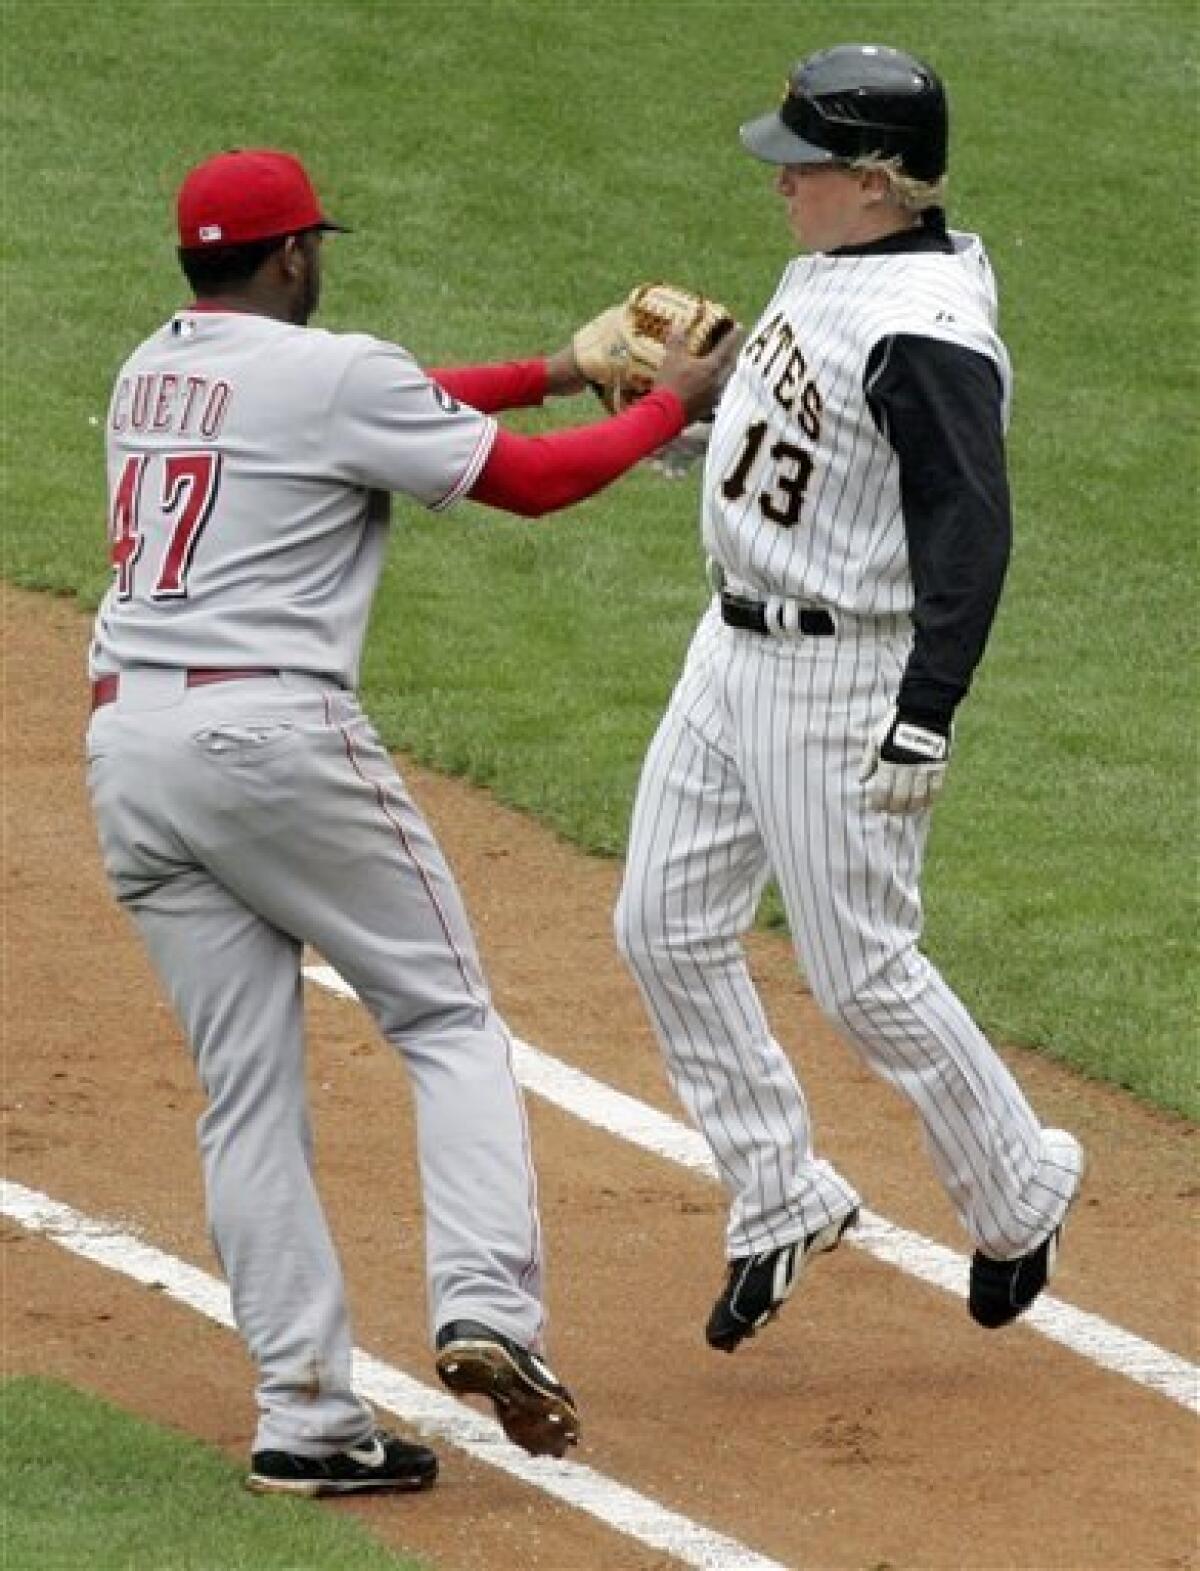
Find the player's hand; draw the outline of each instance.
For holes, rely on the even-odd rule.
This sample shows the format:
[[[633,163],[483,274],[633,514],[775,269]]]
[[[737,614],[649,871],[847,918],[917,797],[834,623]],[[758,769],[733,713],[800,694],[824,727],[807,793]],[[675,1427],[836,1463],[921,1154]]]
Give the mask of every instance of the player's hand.
[[[654,384],[656,388],[666,388],[675,393],[684,406],[689,423],[710,419],[733,368],[745,338],[744,329],[735,328],[727,333],[709,354],[695,357],[687,351],[685,334],[677,330],[669,334],[666,340],[664,357]]]
[[[929,809],[944,785],[951,745],[951,733],[905,719],[895,709],[865,747],[858,778],[868,787],[868,804],[876,811],[908,816]]]

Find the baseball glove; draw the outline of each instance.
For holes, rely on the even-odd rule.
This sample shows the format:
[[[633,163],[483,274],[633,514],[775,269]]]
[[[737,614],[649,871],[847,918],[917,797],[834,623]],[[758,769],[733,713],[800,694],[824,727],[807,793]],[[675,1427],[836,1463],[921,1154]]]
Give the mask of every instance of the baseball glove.
[[[578,368],[610,412],[616,412],[642,396],[652,388],[664,358],[666,339],[673,328],[683,333],[688,351],[697,357],[709,354],[736,323],[724,306],[684,287],[662,282],[651,282],[635,287],[624,302],[608,309],[579,329],[571,341]]]

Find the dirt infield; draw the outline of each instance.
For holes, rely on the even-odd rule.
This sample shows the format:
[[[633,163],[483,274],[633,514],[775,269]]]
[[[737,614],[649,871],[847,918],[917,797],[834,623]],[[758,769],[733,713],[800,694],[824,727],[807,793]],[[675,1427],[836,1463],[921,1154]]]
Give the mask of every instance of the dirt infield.
[[[578,1460],[793,1568],[1062,1568],[1113,1571],[1197,1565],[1197,1426],[1183,1409],[1022,1328],[991,1336],[971,1326],[962,1303],[846,1248],[819,1265],[775,1328],[731,1359],[707,1351],[701,1329],[721,1268],[722,1205],[715,1186],[529,1099],[549,1242],[553,1354],[580,1399],[585,1429]],[[105,891],[81,780],[86,620],[69,604],[5,591],[4,1175],[110,1220],[211,1273],[192,1127],[200,1106],[188,1061],[132,931]],[[405,768],[465,890],[499,1003],[518,1034],[599,1079],[677,1117],[640,1005],[612,950],[609,922],[618,869],[586,858],[465,786]],[[1092,1167],[1054,1293],[1188,1359],[1197,1358],[1196,1129],[1021,1053],[1009,1058],[1043,1116],[1079,1132]],[[254,1424],[248,1362],[235,1336],[8,1223],[3,1226],[5,1371],[54,1373],[243,1457]],[[310,1003],[311,1088],[322,1182],[350,1284],[358,1345],[431,1383],[419,1248],[420,1222],[405,1078],[359,1008],[313,990]],[[675,1562],[444,1446],[442,1483],[428,1495],[335,1506],[361,1515],[383,1539],[429,1554],[443,1571],[659,1571]],[[818,1021],[779,938],[756,935],[752,957],[774,1020],[804,1076],[822,1148],[856,1180],[873,1211],[959,1250],[965,1246],[924,1159],[910,1114]]]

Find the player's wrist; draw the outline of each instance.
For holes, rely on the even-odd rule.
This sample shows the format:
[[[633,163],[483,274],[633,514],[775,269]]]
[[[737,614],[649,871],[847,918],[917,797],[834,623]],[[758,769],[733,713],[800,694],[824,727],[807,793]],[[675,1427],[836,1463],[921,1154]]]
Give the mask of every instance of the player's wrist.
[[[567,346],[544,358],[546,396],[570,396],[584,391],[589,384],[580,369],[572,345]]]
[[[909,766],[923,766],[943,764],[949,756],[950,746],[949,731],[937,731],[896,714],[879,746],[879,756],[882,761]]]
[[[952,721],[950,716],[935,710],[898,705],[879,747],[879,757],[885,761],[912,766],[942,764],[949,758],[952,735]]]
[[[952,711],[898,703],[895,714],[896,722],[917,727],[923,730],[948,738],[952,730]]]

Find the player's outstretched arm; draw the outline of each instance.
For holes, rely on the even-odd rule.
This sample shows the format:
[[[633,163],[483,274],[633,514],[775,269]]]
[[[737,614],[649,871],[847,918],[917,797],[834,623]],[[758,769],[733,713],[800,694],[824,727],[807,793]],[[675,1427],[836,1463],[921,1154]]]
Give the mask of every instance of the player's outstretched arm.
[[[721,363],[732,370],[731,340],[737,339],[735,318],[722,304],[677,285],[660,282],[638,285],[621,304],[609,307],[577,330],[567,345],[544,358],[431,369],[427,374],[451,397],[484,413],[495,414],[505,409],[538,406],[548,397],[572,396],[591,386],[613,414],[671,377],[687,359],[704,364],[721,348]],[[703,373],[690,372],[684,378],[678,392],[693,419],[691,382]],[[679,339],[668,368],[668,345]]]
[[[522,360],[430,369],[425,374],[445,392],[457,401],[487,414],[495,414],[507,409],[537,407],[548,397],[573,395],[585,390],[588,384],[579,367],[572,347],[568,346],[548,356]]]
[[[536,407],[549,397],[569,397],[585,391],[591,384],[580,369],[573,343],[543,358],[430,369],[427,373],[431,380],[457,400],[485,413],[497,413],[510,408]]]
[[[698,357],[688,353],[682,338],[670,338],[654,390],[616,416],[588,425],[532,436],[499,430],[484,468],[469,494],[474,501],[524,516],[539,516],[565,508],[595,493],[680,434],[685,425],[711,411],[720,394],[740,346],[740,335],[730,334],[712,353]]]

